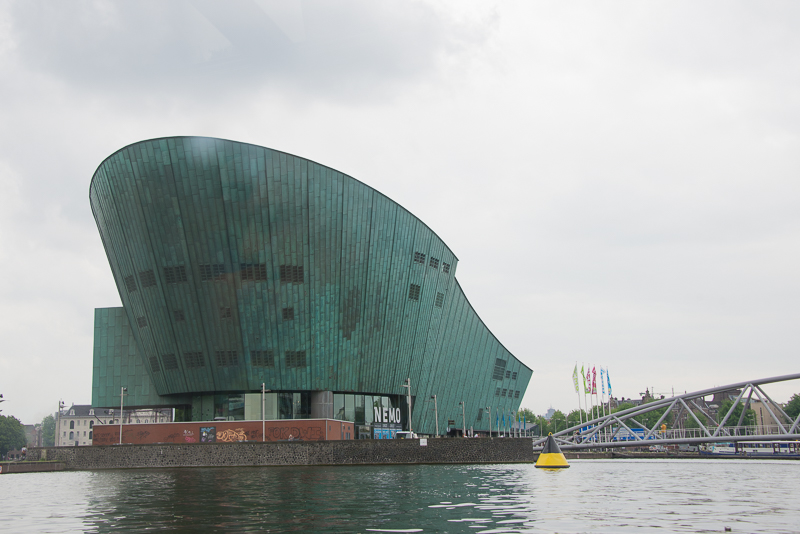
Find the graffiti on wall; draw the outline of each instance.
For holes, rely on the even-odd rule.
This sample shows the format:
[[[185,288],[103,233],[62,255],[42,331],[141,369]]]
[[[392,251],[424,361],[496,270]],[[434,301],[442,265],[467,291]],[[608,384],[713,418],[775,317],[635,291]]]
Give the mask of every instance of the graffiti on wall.
[[[218,441],[226,442],[245,441],[247,440],[247,436],[245,430],[242,428],[235,429],[227,429],[222,431],[218,433],[217,438]]]
[[[210,443],[216,441],[216,427],[200,427],[200,443]]]

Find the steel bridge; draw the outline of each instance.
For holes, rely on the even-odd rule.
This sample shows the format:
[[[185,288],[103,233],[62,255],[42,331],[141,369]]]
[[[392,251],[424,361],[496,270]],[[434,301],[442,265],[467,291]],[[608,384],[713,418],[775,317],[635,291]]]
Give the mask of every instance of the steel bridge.
[[[738,383],[655,400],[640,406],[620,411],[579,424],[553,434],[562,450],[627,447],[647,447],[655,445],[698,444],[718,442],[800,440],[800,414],[794,419],[786,414],[779,404],[773,401],[761,387],[767,384],[800,379],[800,373]],[[720,411],[718,420],[711,413],[703,397],[734,390],[741,390],[724,416]],[[754,396],[766,409],[772,421],[771,425],[742,426]],[[655,424],[648,426],[640,422],[646,414],[664,410]],[[736,425],[728,425],[738,406],[743,406]],[[547,437],[533,439],[533,449],[540,449]],[[691,416],[698,428],[686,428],[683,421]],[[697,414],[704,416],[706,422],[701,421]]]

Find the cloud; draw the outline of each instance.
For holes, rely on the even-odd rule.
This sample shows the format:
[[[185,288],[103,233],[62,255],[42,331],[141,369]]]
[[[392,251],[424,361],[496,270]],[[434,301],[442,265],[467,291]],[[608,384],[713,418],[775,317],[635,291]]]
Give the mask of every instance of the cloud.
[[[19,1],[13,4],[11,29],[18,63],[92,93],[105,92],[119,95],[146,94],[210,101],[264,88],[279,88],[309,96],[328,99],[368,100],[392,97],[406,84],[436,76],[438,67],[444,58],[484,44],[493,26],[457,20],[446,12],[423,2],[322,1],[284,2],[277,0],[182,0],[171,2],[134,0],[126,1],[99,0],[78,2]]]

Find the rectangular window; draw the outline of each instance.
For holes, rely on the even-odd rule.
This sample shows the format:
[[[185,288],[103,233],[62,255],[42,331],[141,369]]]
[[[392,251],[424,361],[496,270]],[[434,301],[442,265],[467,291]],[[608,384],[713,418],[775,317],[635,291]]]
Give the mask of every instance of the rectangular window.
[[[199,266],[201,277],[201,281],[220,281],[225,280],[225,268],[224,264],[203,264]]]
[[[304,273],[303,266],[287,265],[282,265],[279,267],[280,275],[280,281],[284,283],[291,283],[300,284],[304,282]]]
[[[274,354],[273,350],[256,350],[251,352],[251,365],[255,367],[261,367],[274,368]]]
[[[255,281],[260,281],[267,280],[267,265],[263,263],[261,264],[248,264],[240,263],[242,280]]]
[[[502,380],[504,376],[505,368],[507,364],[507,360],[497,359],[494,367],[494,371],[492,377],[493,380]]]
[[[496,388],[495,396],[499,396],[500,394],[501,389],[500,388]]]
[[[183,310],[174,310],[173,313],[175,321],[180,322],[185,321],[185,316]]]
[[[429,267],[433,268],[438,269],[440,261],[439,259],[432,257],[430,257],[429,263]]]
[[[414,262],[417,263],[424,265],[425,264],[426,256],[424,253],[416,252],[414,254]]]
[[[450,272],[450,264],[445,262],[443,262],[442,265],[442,272],[446,274]]]
[[[287,368],[295,368],[306,367],[306,351],[286,351],[285,355],[286,363]]]
[[[484,410],[483,408],[479,408],[476,419],[478,421],[482,421]]]
[[[173,370],[178,369],[177,359],[175,354],[167,354],[162,356],[165,371],[166,370]]]
[[[238,355],[236,351],[217,351],[215,352],[217,366],[222,367],[229,367],[238,365]]]
[[[152,355],[149,359],[150,365],[152,372],[160,372],[160,365],[157,357]]]
[[[514,398],[519,398],[520,395],[520,391],[515,391]]]
[[[517,372],[513,372],[511,377],[513,381],[517,379],[517,374],[518,374]]]
[[[420,297],[421,291],[421,286],[420,286],[416,284],[411,284],[410,286],[408,299],[418,301]]]
[[[220,308],[220,317],[221,319],[225,319],[232,318],[232,312],[230,307],[224,307]]]
[[[136,283],[135,278],[133,275],[129,275],[131,276],[124,277],[124,281],[126,288],[129,293],[136,291],[137,287]]]
[[[175,266],[164,267],[164,277],[167,284],[172,284],[183,283],[187,282],[186,271],[185,266],[181,265]]]
[[[151,287],[156,285],[156,281],[153,270],[147,270],[139,272],[139,277],[143,288]]]
[[[294,312],[293,308],[283,308],[282,311],[282,316],[284,321],[293,320],[294,318]]]
[[[205,361],[202,352],[185,352],[184,355],[184,364],[186,368],[197,368],[205,366]]]
[[[142,316],[141,317],[137,317],[137,323],[140,328],[143,328],[148,326],[147,320],[146,317]]]
[[[88,437],[90,440],[93,439],[93,431],[89,431],[89,435]]]
[[[441,308],[442,308],[443,305],[444,295],[443,293],[437,292],[437,294],[435,300],[435,306]]]
[[[511,376],[511,371],[506,371],[505,376],[506,378],[510,378]]]
[[[507,391],[507,389],[502,389],[501,393],[501,397],[506,397]]]

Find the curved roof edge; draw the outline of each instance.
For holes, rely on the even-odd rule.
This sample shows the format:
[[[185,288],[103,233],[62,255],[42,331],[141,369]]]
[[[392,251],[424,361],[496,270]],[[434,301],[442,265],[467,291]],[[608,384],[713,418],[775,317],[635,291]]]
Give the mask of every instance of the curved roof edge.
[[[500,346],[504,349],[513,357],[524,367],[529,370],[533,374],[534,371],[523,362],[499,340],[489,328],[477,312],[474,307],[469,300],[465,292],[456,277],[454,280],[464,298],[472,311],[484,327]]]
[[[142,140],[127,145],[117,150],[105,158],[97,167],[92,176],[89,186],[90,196],[92,186],[95,178],[99,170],[106,162],[119,153],[133,146],[150,142],[173,139],[203,139],[216,140],[246,145],[269,150],[307,161],[335,172],[340,173],[366,187],[393,203],[413,217],[438,238],[458,262],[458,258],[446,242],[428,225],[420,218],[401,204],[395,201],[387,195],[350,175],[326,165],[322,164],[310,159],[287,152],[251,143],[242,142],[229,139],[206,136],[200,136],[180,135],[178,136],[167,136]]]

